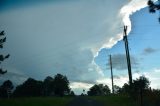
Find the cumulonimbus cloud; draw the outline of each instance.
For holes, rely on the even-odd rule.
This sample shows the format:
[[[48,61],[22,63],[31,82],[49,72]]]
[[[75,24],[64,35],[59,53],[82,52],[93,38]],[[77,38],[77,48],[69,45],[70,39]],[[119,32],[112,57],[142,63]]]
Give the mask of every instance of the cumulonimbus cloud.
[[[79,81],[86,82],[96,82],[99,78],[103,78],[105,76],[102,70],[94,63],[94,59],[98,52],[102,48],[110,48],[120,40],[123,38],[122,32],[123,30],[119,30],[124,24],[129,26],[129,32],[131,29],[131,24],[129,21],[129,15],[143,7],[146,6],[146,0],[133,0],[129,2],[125,0],[119,1],[121,0],[87,0],[75,1],[71,0],[67,2],[64,1],[48,3],[17,8],[14,8],[7,10],[4,9],[0,14],[1,19],[0,22],[1,24],[0,29],[6,30],[7,38],[7,42],[5,47],[5,51],[9,52],[12,56],[4,66],[7,66],[20,71],[26,76],[31,77],[38,79],[42,79],[48,75],[52,76],[58,73],[64,74],[73,82]]]

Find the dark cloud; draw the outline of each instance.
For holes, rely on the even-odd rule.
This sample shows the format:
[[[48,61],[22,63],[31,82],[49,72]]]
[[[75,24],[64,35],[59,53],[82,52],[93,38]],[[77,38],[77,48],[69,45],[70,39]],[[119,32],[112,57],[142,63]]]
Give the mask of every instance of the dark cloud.
[[[0,76],[0,85],[5,81],[7,80],[11,80],[14,85],[18,85],[24,82],[28,77],[25,75],[20,73],[12,72],[8,72],[5,74]]]
[[[19,3],[10,0],[12,6],[8,4],[0,14],[1,20],[0,18],[1,27],[0,29],[4,29],[7,34],[7,42],[5,45],[5,52],[10,53],[11,57],[6,64],[6,68],[11,67],[11,72],[17,72],[12,69],[17,70],[27,76],[24,76],[18,73],[8,73],[4,76],[0,78],[4,80],[9,79],[18,83],[23,82],[26,78],[31,77],[40,80],[44,79],[47,76],[53,76],[58,73],[68,76],[66,77],[71,81],[80,81],[84,82],[93,83],[98,79],[103,78],[103,71],[99,69],[99,67],[93,63],[95,55],[104,44],[106,47],[110,47],[120,38],[118,34],[122,32],[119,30],[117,30],[122,24],[122,16],[119,16],[119,12],[123,5],[127,3],[125,0],[122,1],[118,0],[99,0],[101,1],[93,0],[71,0],[76,2],[66,3],[62,2],[56,3],[49,3],[38,5],[30,6],[33,4],[33,0],[30,0],[31,4],[27,1]],[[17,8],[12,8],[13,5]],[[57,2],[63,0],[56,0]],[[16,3],[12,4],[11,2]],[[41,0],[37,0],[38,2]],[[112,12],[109,11],[112,10]]]
[[[112,65],[113,69],[119,70],[123,70],[127,69],[127,64],[126,55],[124,54],[114,54],[116,55],[112,55]],[[138,59],[136,57],[132,56],[130,56],[131,62],[131,64],[132,68],[137,69],[139,64],[138,61]],[[109,66],[109,63],[108,64]]]
[[[149,47],[147,48],[145,48],[142,53],[143,55],[147,55],[157,52],[159,50]]]

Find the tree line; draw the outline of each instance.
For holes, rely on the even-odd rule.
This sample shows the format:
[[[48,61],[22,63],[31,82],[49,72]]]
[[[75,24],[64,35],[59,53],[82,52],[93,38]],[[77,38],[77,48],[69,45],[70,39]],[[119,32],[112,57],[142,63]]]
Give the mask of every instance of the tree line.
[[[112,86],[114,87],[114,94],[131,94],[132,91],[134,94],[138,94],[140,90],[148,90],[149,88],[150,83],[149,78],[148,80],[145,76],[141,76],[135,80],[133,80],[132,87],[128,84],[130,83],[126,83],[121,87],[120,87],[116,85]],[[95,85],[91,87],[87,93],[89,93],[87,94],[91,96],[106,95],[111,94],[111,92],[108,86],[107,85],[99,84],[97,85],[96,83]]]
[[[141,96],[146,96],[151,97],[151,94],[153,98],[153,94],[155,96],[160,96],[160,90],[158,89],[151,89],[150,84],[150,83],[149,79],[144,76],[140,76],[140,77],[134,80],[133,81],[131,86],[129,83],[125,83],[122,87],[120,87],[116,85],[112,86],[114,87],[114,95],[121,95],[128,96],[134,99],[137,99],[143,97]],[[100,84],[96,84],[92,86],[87,93],[90,96],[100,96],[113,94],[113,92],[112,94],[108,86],[106,85]]]
[[[68,95],[73,96],[75,95],[73,91],[72,92],[69,86],[69,81],[66,76],[59,74],[57,74],[53,77],[49,77],[51,76],[46,77],[43,81],[39,81],[32,78],[29,78],[21,84],[17,86],[14,88],[13,84],[10,80],[4,81],[4,82],[0,87],[0,98],[20,97],[30,97],[49,96],[63,96]],[[157,97],[158,96],[159,98],[160,94],[160,90],[151,89],[149,79],[144,76],[140,76],[140,77],[134,80],[133,81],[132,86],[127,83],[126,83],[121,87],[114,85],[114,95],[121,95],[128,96],[134,99],[142,99],[143,96],[151,97],[158,100]],[[87,95],[92,96],[108,96],[112,94],[113,96],[113,94],[108,86],[108,85],[99,84],[95,84],[88,90]]]
[[[9,80],[5,81],[0,87],[0,97],[2,98],[6,98],[11,96],[14,97],[29,97],[46,96],[59,96],[70,95],[74,95],[74,94],[73,90],[72,92],[69,86],[69,81],[66,76],[59,74],[58,74],[53,77],[53,78],[49,76],[44,79],[44,81],[39,81],[32,78],[28,78],[24,83],[19,85],[13,90],[14,87],[13,86],[12,82]]]

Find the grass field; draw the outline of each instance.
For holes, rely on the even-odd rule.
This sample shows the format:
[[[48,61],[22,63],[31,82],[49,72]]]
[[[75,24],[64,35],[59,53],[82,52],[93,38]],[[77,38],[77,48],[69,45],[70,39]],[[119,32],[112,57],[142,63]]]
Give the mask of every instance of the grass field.
[[[88,97],[98,101],[102,102],[105,106],[141,106],[141,104],[140,99],[136,100],[134,100],[126,96],[111,95],[109,96],[98,96]],[[160,106],[160,98],[158,95],[157,97],[153,96],[152,98],[151,94],[149,97],[144,97],[143,100],[143,106]]]
[[[66,106],[66,104],[69,104],[67,103],[74,99],[74,97],[32,97],[30,98],[20,98],[4,99],[0,99],[0,106]],[[109,96],[93,96],[88,98],[90,98],[98,101],[104,104],[104,106],[140,106],[140,101],[135,101],[126,96],[111,95]],[[145,99],[145,101],[144,106],[160,106],[160,100],[159,96],[157,97],[158,99],[152,97],[152,99]]]
[[[73,99],[71,98],[73,97],[33,97],[31,98],[23,98],[7,99],[0,99],[0,106],[64,106]]]
[[[105,106],[139,106],[138,102],[136,102],[130,99],[126,96],[95,96],[91,97],[88,97],[98,101],[102,102]]]

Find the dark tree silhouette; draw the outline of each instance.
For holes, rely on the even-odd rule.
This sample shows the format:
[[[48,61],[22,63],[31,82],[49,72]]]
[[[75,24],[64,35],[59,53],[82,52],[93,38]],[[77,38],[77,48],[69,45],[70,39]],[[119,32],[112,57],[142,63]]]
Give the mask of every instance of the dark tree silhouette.
[[[4,31],[1,31],[0,34],[0,47],[2,50],[4,42],[6,42],[6,39]],[[0,57],[0,65],[5,59],[9,58],[10,55],[9,54],[5,56],[1,54]],[[0,74],[4,74],[8,71],[6,70],[4,71],[1,67],[0,70]]]
[[[14,87],[11,81],[9,80],[6,81],[1,85],[0,90],[0,96],[3,97],[8,97],[9,98],[11,94],[11,91]]]
[[[145,76],[141,76],[135,80],[133,80],[133,86],[135,90],[136,91],[140,89],[149,89],[150,82],[149,81]]]
[[[89,96],[93,96],[104,95],[110,94],[110,90],[108,86],[106,85],[101,84],[97,85],[96,84],[90,88],[88,92],[87,92]]]
[[[21,85],[17,86],[13,94],[15,97],[21,97],[21,96],[25,97],[40,96],[42,95],[42,82],[40,81],[34,80],[36,79],[29,78]]]
[[[29,78],[22,84],[17,86],[13,94],[13,96],[18,97],[24,97],[41,96],[55,96],[53,95],[58,96],[69,95],[71,94],[69,86],[69,82],[66,76],[60,75],[62,74],[58,74],[53,78],[49,76],[45,78],[43,82],[42,81],[38,81],[34,79],[30,78]],[[73,95],[73,92],[72,93]]]
[[[129,84],[125,83],[122,87],[122,90],[121,88],[120,93],[127,94],[131,93],[130,92],[130,88]]]
[[[149,87],[150,83],[148,79],[144,76],[141,76],[135,80],[133,80],[132,86],[132,88],[129,84],[125,83],[120,91],[120,93],[130,95],[130,97],[134,98],[132,99],[138,99],[136,98],[140,96],[143,97],[141,96],[145,93],[144,92],[149,90]]]
[[[155,13],[157,11],[155,10],[160,10],[160,0],[158,0],[159,2],[159,4],[154,3],[152,0],[148,0],[148,3],[147,3],[149,7],[149,12],[151,13]],[[160,23],[160,16],[158,19]]]
[[[74,91],[71,91],[70,94],[70,96],[75,96],[75,95]]]
[[[48,76],[48,78],[47,76],[43,82],[43,95],[46,96],[54,95],[54,79],[52,77]]]
[[[68,95],[70,93],[69,82],[69,81],[66,76],[60,75],[62,74],[57,74],[54,78],[54,91],[55,95],[61,96],[66,95]]]

